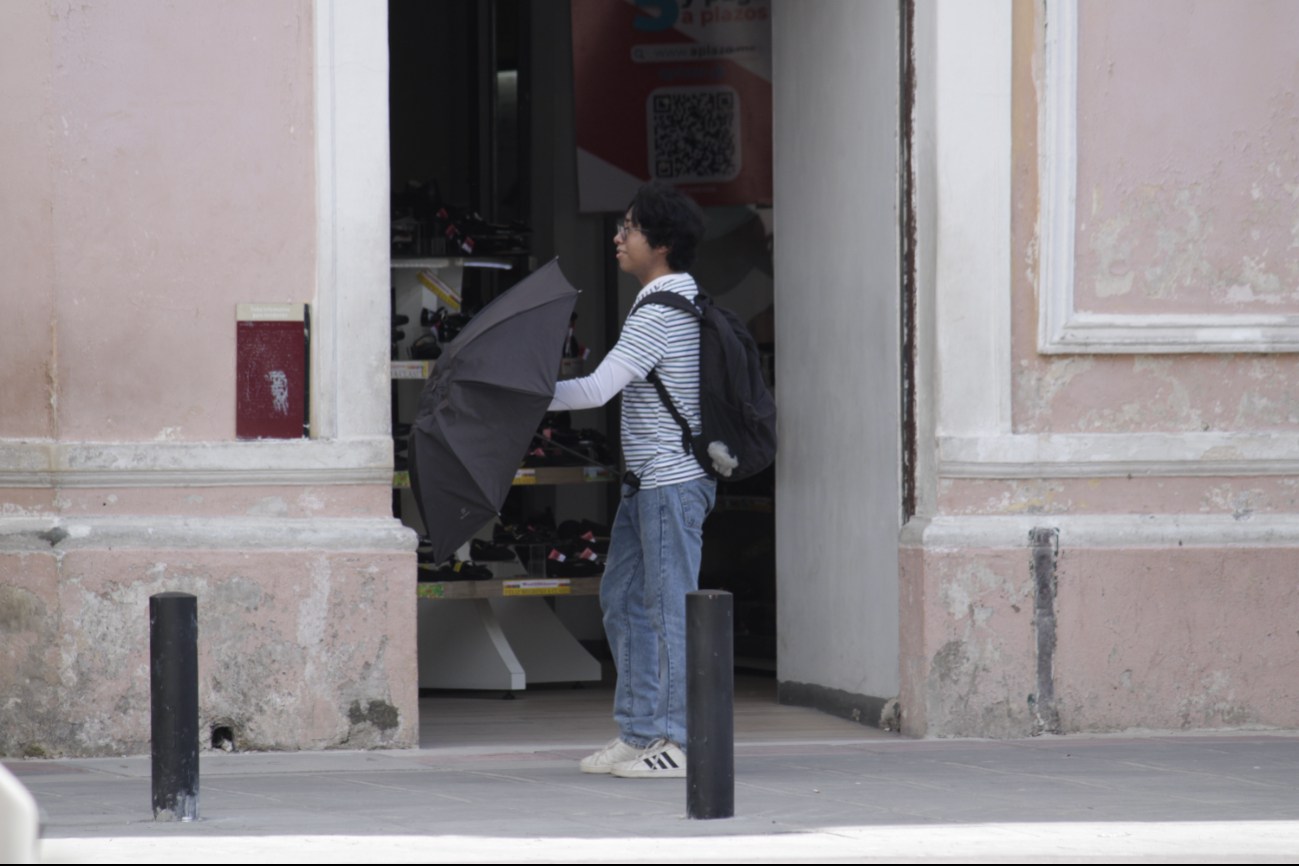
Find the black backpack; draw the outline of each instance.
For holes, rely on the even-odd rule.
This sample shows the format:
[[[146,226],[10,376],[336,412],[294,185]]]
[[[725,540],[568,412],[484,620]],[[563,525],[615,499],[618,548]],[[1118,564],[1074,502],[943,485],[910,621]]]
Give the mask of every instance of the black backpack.
[[[755,340],[736,314],[714,304],[709,296],[700,290],[693,301],[673,292],[653,292],[637,303],[636,309],[645,304],[659,304],[688,312],[700,321],[700,399],[702,434],[694,436],[657,373],[651,370],[646,378],[656,389],[661,400],[681,429],[683,446],[711,477],[734,482],[751,476],[770,466],[776,454],[776,411],[773,397],[763,382],[759,354]]]

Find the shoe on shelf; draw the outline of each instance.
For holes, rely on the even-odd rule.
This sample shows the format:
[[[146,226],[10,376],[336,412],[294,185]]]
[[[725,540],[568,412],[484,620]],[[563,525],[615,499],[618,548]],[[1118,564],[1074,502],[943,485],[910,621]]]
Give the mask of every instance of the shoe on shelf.
[[[436,360],[440,357],[442,350],[434,334],[425,334],[416,339],[409,348],[409,354],[412,360]]]
[[[633,759],[615,764],[609,771],[613,776],[623,778],[686,778],[686,755],[677,744],[663,738],[659,738],[650,744]]]
[[[408,423],[394,423],[392,426],[394,437],[407,437],[411,434],[412,425]]]
[[[549,549],[546,565],[546,576],[551,577],[592,577],[602,575],[605,565],[600,561],[599,556],[581,541],[561,542]]]
[[[589,531],[577,537],[586,543],[590,550],[599,555],[607,555],[610,544],[610,540],[597,538],[592,532]]]
[[[527,525],[514,527],[515,543],[528,545],[541,544],[549,544],[554,542],[554,532],[544,527],[537,527]]]
[[[599,750],[583,759],[579,763],[580,772],[595,774],[609,774],[614,766],[634,759],[642,753],[643,749],[630,745],[619,738],[615,738]]]
[[[605,564],[583,560],[570,560],[559,562],[551,558],[546,564],[546,576],[552,578],[578,578],[602,576]]]
[[[491,570],[485,566],[476,565],[470,562],[458,561],[453,558],[449,563],[437,569],[434,574],[439,581],[473,581],[490,580],[494,576]]]
[[[470,547],[470,558],[475,562],[507,562],[516,560],[514,552],[507,547],[495,544],[479,539],[472,539]]]

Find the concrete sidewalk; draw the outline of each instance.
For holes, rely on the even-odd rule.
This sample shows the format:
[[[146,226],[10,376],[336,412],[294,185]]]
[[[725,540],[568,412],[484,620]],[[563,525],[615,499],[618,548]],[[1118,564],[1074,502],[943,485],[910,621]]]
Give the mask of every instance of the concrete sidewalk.
[[[159,825],[151,820],[148,758],[5,762],[33,792],[46,817],[44,855],[49,860],[213,862],[235,860],[322,861],[771,861],[1020,860],[1299,861],[1299,737],[1292,733],[1063,737],[1010,741],[909,741],[873,732],[870,739],[806,742],[744,742],[737,746],[736,819],[704,822],[684,820],[685,784],[680,780],[645,781],[579,774],[575,760],[591,750],[571,745],[511,751],[481,747],[379,752],[212,754],[202,757],[201,822]]]

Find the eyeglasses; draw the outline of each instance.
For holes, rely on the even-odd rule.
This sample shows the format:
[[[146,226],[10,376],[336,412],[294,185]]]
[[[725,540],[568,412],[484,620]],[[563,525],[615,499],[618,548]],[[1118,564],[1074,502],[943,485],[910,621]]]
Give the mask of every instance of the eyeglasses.
[[[614,238],[626,238],[633,232],[642,230],[638,227],[624,223],[619,225]]]

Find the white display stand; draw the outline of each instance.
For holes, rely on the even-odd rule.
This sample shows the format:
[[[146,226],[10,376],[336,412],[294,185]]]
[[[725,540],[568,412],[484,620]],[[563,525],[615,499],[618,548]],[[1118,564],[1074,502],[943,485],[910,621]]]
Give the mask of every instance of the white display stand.
[[[593,681],[601,679],[601,665],[571,634],[540,596],[461,599],[418,598],[419,688],[455,689],[522,690],[530,683]]]

